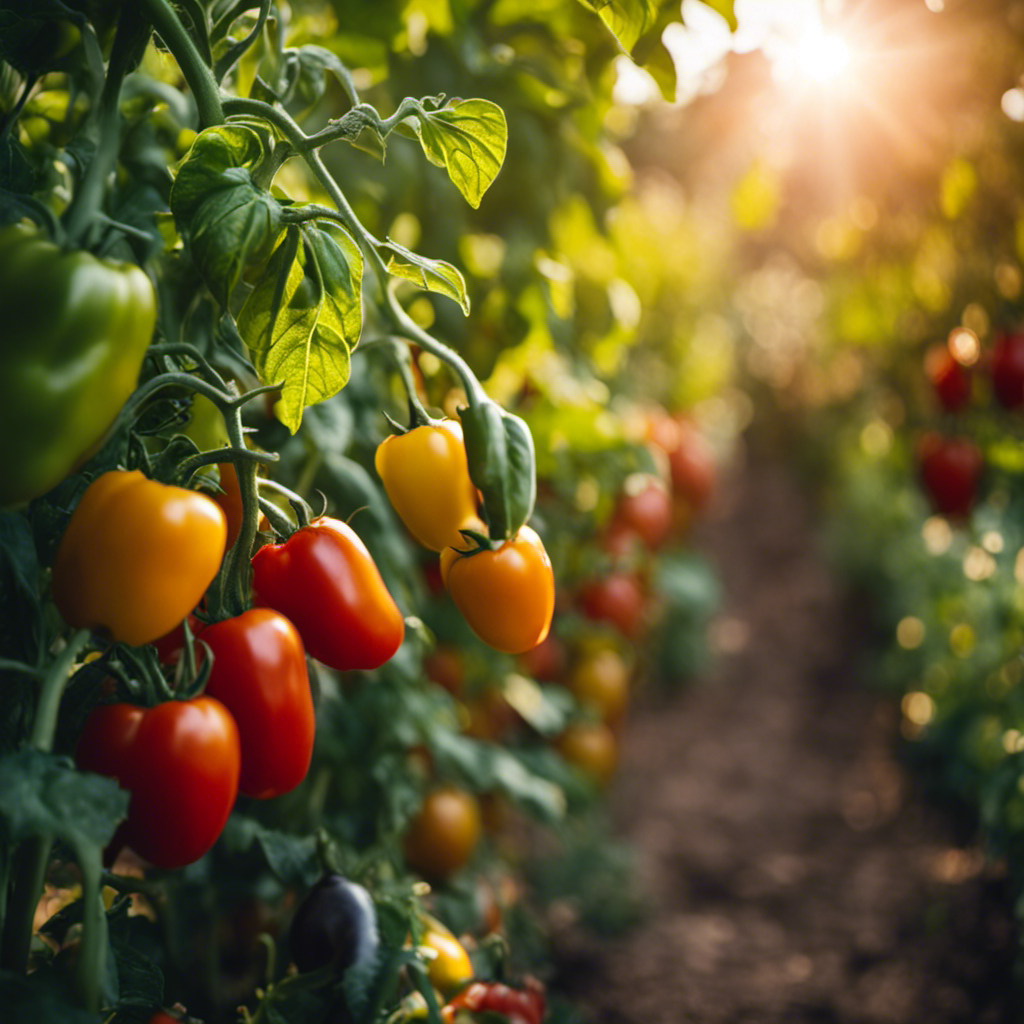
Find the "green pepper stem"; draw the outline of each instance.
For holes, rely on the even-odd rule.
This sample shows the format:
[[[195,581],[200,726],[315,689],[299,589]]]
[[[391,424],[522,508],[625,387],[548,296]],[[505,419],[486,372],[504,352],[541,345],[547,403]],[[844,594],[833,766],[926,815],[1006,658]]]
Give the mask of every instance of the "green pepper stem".
[[[199,112],[201,127],[207,127],[224,122],[224,118],[219,87],[212,71],[203,60],[202,56],[170,4],[167,0],[141,0],[156,30],[175,58],[195,98]]]

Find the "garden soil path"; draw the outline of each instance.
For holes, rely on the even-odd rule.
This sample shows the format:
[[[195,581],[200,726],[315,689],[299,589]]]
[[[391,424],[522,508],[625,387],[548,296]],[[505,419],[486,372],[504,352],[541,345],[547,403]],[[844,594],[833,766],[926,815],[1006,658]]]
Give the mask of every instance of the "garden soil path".
[[[997,903],[999,880],[976,852],[955,844],[949,820],[923,800],[894,758],[897,709],[865,685],[864,627],[820,556],[809,501],[779,461],[752,459],[729,475],[697,540],[722,577],[725,607],[711,628],[716,660],[709,675],[667,701],[650,695],[633,710],[626,730],[622,765],[611,795],[615,832],[635,849],[652,912],[631,933],[612,939],[588,936],[571,926],[556,934],[557,986],[586,1009],[593,1024],[824,1024],[990,1024],[1020,1020],[1007,992],[1012,931]]]

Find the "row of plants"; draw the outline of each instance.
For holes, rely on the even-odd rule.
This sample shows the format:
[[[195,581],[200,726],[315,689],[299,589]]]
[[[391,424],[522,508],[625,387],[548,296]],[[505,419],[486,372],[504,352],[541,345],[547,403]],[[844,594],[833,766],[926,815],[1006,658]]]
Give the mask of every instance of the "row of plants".
[[[922,73],[913,86],[921,117],[871,124],[871,106],[844,106],[851,138],[893,141],[891,165],[873,174],[846,149],[843,186],[809,180],[804,162],[780,168],[757,164],[748,172],[769,183],[761,217],[736,227],[738,318],[744,326],[744,378],[765,403],[761,411],[790,443],[823,497],[829,547],[872,634],[864,671],[900,708],[900,746],[926,788],[951,806],[964,830],[1006,874],[1009,909],[1020,919],[1024,889],[1024,599],[1024,251],[1021,232],[1022,138],[1018,98],[1024,36],[1011,4],[908,12],[922,56],[954,44],[962,74],[953,82]],[[959,111],[965,132],[929,137],[924,111]],[[877,86],[877,109],[892,101],[884,82],[850,82],[850,93]],[[831,142],[805,126],[800,130],[826,148]],[[1001,43],[990,50],[981,41],[997,36]]]
[[[560,900],[603,927],[622,926],[637,912],[625,853],[609,839],[601,808],[633,686],[685,680],[703,662],[702,629],[716,602],[715,579],[685,540],[714,487],[714,453],[690,411],[719,394],[731,367],[719,353],[705,360],[688,339],[711,283],[661,245],[669,213],[699,241],[696,228],[657,189],[635,190],[619,143],[632,118],[612,100],[616,61],[629,51],[671,92],[674,75],[661,35],[673,4],[333,3],[9,1],[0,6],[0,311],[4,324],[3,435],[7,460],[0,518],[0,1004],[11,1021],[199,1021],[572,1020],[573,1010],[545,996],[545,902]]]

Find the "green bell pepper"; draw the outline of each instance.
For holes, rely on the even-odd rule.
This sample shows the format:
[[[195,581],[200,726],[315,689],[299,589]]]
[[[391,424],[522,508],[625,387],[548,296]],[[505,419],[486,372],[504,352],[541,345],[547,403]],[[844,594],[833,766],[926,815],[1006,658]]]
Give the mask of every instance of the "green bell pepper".
[[[0,476],[0,507],[18,504],[49,491],[94,451],[134,388],[156,321],[156,299],[151,281],[137,265],[98,258],[86,252],[65,252],[34,229],[23,225],[0,226],[0,426],[3,442],[3,461]]]

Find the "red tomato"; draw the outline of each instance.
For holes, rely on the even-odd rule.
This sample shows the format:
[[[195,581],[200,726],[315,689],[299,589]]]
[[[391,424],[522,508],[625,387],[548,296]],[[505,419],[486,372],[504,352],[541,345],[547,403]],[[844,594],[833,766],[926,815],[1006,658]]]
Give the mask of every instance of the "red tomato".
[[[1024,402],[1024,333],[1003,333],[998,336],[991,354],[990,369],[994,393],[999,403],[1006,409],[1018,409]]]
[[[292,621],[298,630],[309,654],[336,670],[375,669],[389,660],[400,647],[404,634],[404,620],[363,542],[347,523],[323,516],[295,532],[285,543],[262,546],[252,558],[255,603],[276,609]]]
[[[579,603],[585,615],[593,621],[606,622],[614,626],[627,638],[634,638],[639,630],[644,614],[644,593],[639,580],[635,574],[622,572],[611,572],[600,578],[586,583],[579,592]]]
[[[518,659],[519,664],[525,674],[540,682],[551,682],[559,680],[565,672],[567,658],[564,646],[558,637],[550,633],[541,643],[520,655]]]
[[[305,778],[311,760],[315,730],[315,717],[303,646],[297,630],[287,618],[272,609],[258,608],[205,628],[199,638],[211,648],[214,658],[205,693],[225,704],[237,723],[241,750],[240,793],[264,800],[291,791]]]
[[[131,793],[127,819],[120,826],[113,842],[130,845],[138,855],[159,867],[170,869],[190,864],[208,851],[222,831],[237,796],[240,767],[239,733],[233,717],[220,702],[206,695],[189,701],[170,701],[148,709],[124,703],[98,706],[90,713],[76,748],[76,762],[81,769],[112,777]]]
[[[637,474],[627,479],[625,487],[617,503],[607,531],[613,537],[619,532],[636,535],[648,549],[655,550],[668,538],[672,524],[672,509],[671,498],[666,488],[658,478],[647,474]]]
[[[702,511],[710,499],[716,483],[716,467],[712,449],[704,437],[693,424],[685,420],[680,420],[679,443],[675,449],[667,452],[671,475],[673,492],[692,506],[695,511]]]
[[[959,517],[966,516],[974,504],[984,465],[982,452],[971,440],[961,437],[945,437],[932,432],[925,435],[919,442],[917,455],[922,482],[937,512],[950,516]]]
[[[511,1024],[541,1024],[545,1010],[545,1000],[543,990],[539,983],[532,979],[527,979],[525,990],[517,990],[499,982],[474,982],[450,1001],[442,1010],[442,1021],[446,1024],[452,1024],[456,1019],[457,1011],[463,1009],[475,1013],[487,1013],[503,1017]]]
[[[971,396],[972,385],[970,371],[960,364],[952,355],[946,345],[940,344],[930,349],[925,358],[925,370],[942,408],[950,412],[957,412],[967,405]]]

